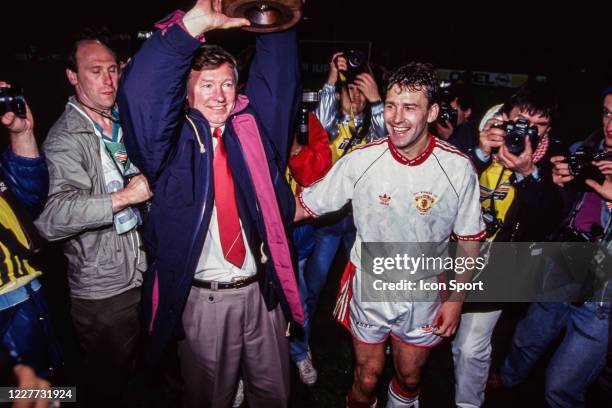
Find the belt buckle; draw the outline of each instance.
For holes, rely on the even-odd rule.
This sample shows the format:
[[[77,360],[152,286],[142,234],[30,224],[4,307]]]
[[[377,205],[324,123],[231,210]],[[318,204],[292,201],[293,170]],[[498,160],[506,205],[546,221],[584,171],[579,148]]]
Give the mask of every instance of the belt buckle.
[[[233,279],[232,277],[232,282],[235,288],[238,289],[246,286],[246,282],[252,277],[234,277]]]

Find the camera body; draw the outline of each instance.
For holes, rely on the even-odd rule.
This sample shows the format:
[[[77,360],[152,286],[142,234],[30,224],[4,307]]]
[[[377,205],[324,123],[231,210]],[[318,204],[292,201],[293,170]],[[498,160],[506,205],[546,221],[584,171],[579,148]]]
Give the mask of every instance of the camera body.
[[[0,87],[0,116],[2,116],[8,112],[12,112],[16,115],[22,118],[26,118],[26,105],[24,97],[12,91],[12,89],[7,87]]]
[[[457,110],[455,109],[449,104],[442,102],[440,106],[440,110],[437,121],[442,125],[446,127],[446,121],[450,122],[453,128],[457,126],[458,114]]]
[[[447,81],[441,81],[439,85],[439,89],[440,95],[439,99],[440,111],[437,120],[438,123],[446,127],[446,121],[450,122],[453,128],[457,127],[458,115],[458,111],[451,106],[451,102],[457,97],[451,93],[451,87],[452,83]]]
[[[510,153],[515,155],[519,155],[525,150],[525,137],[529,137],[533,150],[536,147],[539,141],[538,129],[534,126],[530,126],[528,121],[522,118],[520,118],[515,121],[505,121],[501,124],[493,125],[493,127],[501,129],[505,131],[505,145]]]
[[[357,75],[368,71],[367,64],[367,56],[365,52],[358,50],[351,49],[342,53],[347,62],[347,71],[342,71],[346,79],[346,82],[350,83],[354,81]]]
[[[482,217],[485,224],[486,237],[489,238],[493,237],[497,232],[503,228],[504,224],[502,220],[497,217],[497,213],[494,209],[490,208],[483,208],[482,213]]]
[[[590,148],[586,147],[582,147],[567,157],[566,161],[568,164],[570,173],[575,179],[576,183],[583,184],[584,180],[588,179],[592,179],[599,183],[602,183],[604,179],[604,175],[591,163],[594,161],[612,161],[612,152],[602,152],[596,153]]]

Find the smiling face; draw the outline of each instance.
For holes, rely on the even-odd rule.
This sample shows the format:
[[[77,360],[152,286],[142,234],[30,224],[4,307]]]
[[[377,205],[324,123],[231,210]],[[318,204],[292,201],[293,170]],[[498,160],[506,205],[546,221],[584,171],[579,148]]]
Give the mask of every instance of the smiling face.
[[[427,144],[428,124],[433,122],[437,118],[439,106],[435,103],[430,106],[426,95],[423,90],[416,90],[412,91],[395,84],[388,90],[385,102],[384,111],[384,119],[392,143],[406,158],[411,159],[419,155],[425,148]]]
[[[119,68],[115,56],[109,48],[96,41],[84,41],[78,44],[76,55],[77,73],[67,68],[66,73],[70,83],[74,86],[78,99],[87,105],[97,109],[104,110],[110,109],[114,106],[116,95],[119,76]]]
[[[200,71],[192,70],[189,77],[188,86],[188,98],[189,106],[200,111],[212,127],[218,127],[224,125],[234,106],[236,98],[236,86],[233,69],[229,63],[224,63],[213,69],[204,69]]]

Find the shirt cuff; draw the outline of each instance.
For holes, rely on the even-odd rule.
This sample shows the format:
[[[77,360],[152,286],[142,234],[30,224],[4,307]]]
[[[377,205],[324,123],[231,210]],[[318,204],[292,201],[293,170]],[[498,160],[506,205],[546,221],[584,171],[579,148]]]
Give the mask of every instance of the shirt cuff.
[[[382,100],[381,100],[371,104],[371,114],[373,115],[377,115],[382,113],[384,109],[384,104]]]
[[[173,25],[177,25],[182,28],[185,32],[189,33],[188,32],[184,24],[183,19],[186,13],[181,10],[175,10],[175,11],[161,20],[155,23],[155,27],[161,30],[163,36],[165,35],[169,28],[173,26]],[[204,34],[200,34],[194,38],[201,42],[205,42]]]
[[[477,158],[481,161],[486,163],[487,162],[489,161],[491,156],[490,155],[486,155],[478,146],[475,150],[475,154]]]
[[[28,167],[35,167],[45,163],[45,159],[41,152],[39,156],[35,158],[20,156],[15,154],[9,146],[5,151],[4,155],[6,160],[10,162],[14,162],[21,166]]]
[[[529,175],[531,176],[536,180],[540,180],[539,173],[537,166],[535,166],[533,172]],[[515,171],[515,176],[516,182],[520,182],[524,179],[526,178],[526,177],[516,172]]]
[[[335,85],[330,85],[332,84],[325,83],[321,89],[321,92],[328,92],[326,93],[334,92],[335,94],[336,87],[335,89]]]

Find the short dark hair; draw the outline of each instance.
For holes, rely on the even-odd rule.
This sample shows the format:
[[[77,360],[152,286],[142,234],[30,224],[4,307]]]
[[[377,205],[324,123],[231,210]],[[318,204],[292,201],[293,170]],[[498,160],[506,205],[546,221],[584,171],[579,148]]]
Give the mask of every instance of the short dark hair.
[[[191,65],[191,69],[197,71],[215,69],[226,63],[232,67],[234,77],[234,81],[237,85],[238,79],[237,61],[231,54],[221,47],[217,45],[202,45],[196,53]]]
[[[412,92],[423,91],[428,100],[429,107],[438,100],[438,94],[439,90],[438,81],[433,64],[418,62],[412,62],[395,70],[390,77],[386,90],[389,91],[395,84],[403,90],[407,90]]]
[[[453,101],[456,99],[459,106],[463,111],[470,109],[474,112],[475,110],[475,98],[471,86],[466,84],[460,83],[453,83],[450,87],[449,92]]]
[[[89,42],[94,42],[102,44],[109,49],[117,60],[117,55],[114,49],[110,45],[110,32],[107,27],[88,27],[77,33],[70,45],[70,47],[65,56],[65,67],[74,72],[78,72],[77,53],[79,47],[82,43]]]
[[[601,103],[605,102],[604,101],[608,95],[612,94],[612,84],[606,88],[602,93],[601,99]]]
[[[509,115],[513,108],[517,107],[522,111],[529,113],[531,115],[539,114],[552,120],[555,115],[558,106],[556,100],[555,94],[552,87],[547,82],[539,81],[528,81],[518,89],[502,107],[501,112]]]

